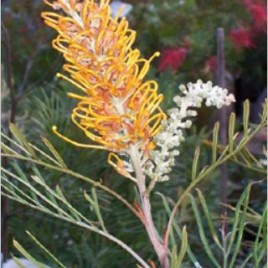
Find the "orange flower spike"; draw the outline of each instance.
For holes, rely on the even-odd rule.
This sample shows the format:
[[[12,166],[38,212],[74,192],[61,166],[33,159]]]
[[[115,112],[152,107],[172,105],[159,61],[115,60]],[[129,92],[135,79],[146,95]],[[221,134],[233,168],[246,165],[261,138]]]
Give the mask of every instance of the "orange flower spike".
[[[120,10],[115,18],[111,18],[109,0],[100,0],[98,4],[93,0],[86,0],[82,1],[76,0],[45,0],[45,2],[55,10],[61,9],[66,15],[60,15],[53,12],[46,12],[42,13],[45,23],[57,31],[58,35],[52,42],[53,47],[64,55],[66,62],[63,67],[66,75],[58,74],[58,78],[63,78],[80,90],[80,94],[68,93],[69,96],[79,101],[71,116],[72,121],[83,131],[88,138],[98,145],[80,144],[65,137],[57,131],[57,127],[52,127],[55,134],[66,141],[80,147],[104,149],[114,152],[127,155],[132,144],[144,151],[143,159],[148,158],[149,152],[155,148],[153,138],[161,130],[161,121],[167,117],[159,106],[164,96],[157,93],[158,86],[155,81],[143,82],[144,76],[148,73],[151,61],[158,56],[159,52],[154,53],[152,57],[147,60],[140,57],[140,51],[132,48],[137,33],[129,28],[126,18],[119,19]],[[124,162],[113,153],[109,158],[109,162],[123,175],[129,177],[128,173],[124,167]]]

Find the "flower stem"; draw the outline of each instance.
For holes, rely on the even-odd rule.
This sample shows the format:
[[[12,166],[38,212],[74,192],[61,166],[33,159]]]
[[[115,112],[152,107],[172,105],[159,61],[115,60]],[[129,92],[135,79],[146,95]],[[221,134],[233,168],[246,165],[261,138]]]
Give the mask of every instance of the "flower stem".
[[[146,190],[145,177],[142,171],[142,168],[140,156],[137,146],[133,145],[129,148],[129,153],[134,170],[136,174],[137,184],[139,190],[140,196],[142,203],[142,208],[144,215],[144,222],[147,233],[151,242],[160,262],[162,268],[169,268],[169,264],[168,255],[166,250],[156,229],[152,218],[151,207],[149,196],[148,192]]]

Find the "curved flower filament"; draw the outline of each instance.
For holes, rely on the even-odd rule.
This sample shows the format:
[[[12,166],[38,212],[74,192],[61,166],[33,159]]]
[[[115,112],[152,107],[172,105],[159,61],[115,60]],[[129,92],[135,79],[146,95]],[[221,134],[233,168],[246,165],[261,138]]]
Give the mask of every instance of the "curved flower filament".
[[[108,157],[108,162],[110,165],[114,167],[117,172],[125,177],[126,177],[136,182],[136,179],[131,176],[127,170],[124,164],[124,162],[119,156],[114,153],[110,153]]]

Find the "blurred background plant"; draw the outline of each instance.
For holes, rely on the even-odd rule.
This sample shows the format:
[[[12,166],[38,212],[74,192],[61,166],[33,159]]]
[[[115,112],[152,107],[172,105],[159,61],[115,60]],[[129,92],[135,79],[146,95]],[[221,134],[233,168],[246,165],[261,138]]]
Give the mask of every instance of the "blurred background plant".
[[[161,51],[161,56],[151,69],[149,77],[158,81],[160,90],[165,95],[164,108],[169,108],[172,102],[172,98],[178,91],[178,85],[199,78],[216,80],[217,59],[216,54],[216,28],[224,27],[226,35],[226,74],[227,88],[236,95],[237,102],[234,108],[237,115],[236,130],[243,132],[243,100],[249,99],[251,104],[250,120],[253,125],[260,122],[259,116],[261,104],[266,96],[266,72],[267,22],[266,5],[264,1],[251,0],[239,1],[159,0],[143,1],[125,1],[133,6],[127,16],[133,29],[138,32],[136,45],[147,59],[154,51]],[[2,0],[2,133],[8,136],[12,136],[8,129],[8,123],[15,123],[29,141],[42,150],[46,148],[40,137],[44,137],[51,142],[65,162],[74,171],[91,178],[101,179],[104,185],[120,193],[129,200],[135,200],[136,196],[134,186],[126,180],[120,178],[106,162],[107,157],[106,152],[91,150],[80,150],[58,139],[51,131],[51,125],[58,125],[68,137],[75,137],[81,141],[86,138],[69,122],[71,108],[75,104],[65,96],[72,86],[55,78],[55,74],[62,64],[62,58],[51,48],[50,43],[54,33],[43,24],[40,14],[45,8],[41,0],[31,1]],[[104,238],[82,229],[78,232],[76,227],[2,197],[2,250],[5,258],[19,254],[12,244],[13,237],[37,259],[52,265],[42,250],[36,246],[24,231],[29,230],[67,267],[135,267],[135,260],[130,259],[128,254]],[[265,213],[266,189],[263,182],[255,183],[250,188],[248,184],[262,180],[265,176],[264,172],[233,163],[228,165],[228,209],[227,220],[234,239],[239,239],[242,246],[235,251],[235,267],[264,267],[260,257],[266,241],[265,227]],[[221,206],[219,199],[219,172],[215,171],[198,188],[203,192],[192,192],[188,199],[184,200],[176,217],[176,231],[186,224],[188,232],[188,239],[195,256],[202,267],[221,267],[217,263],[225,263],[220,252],[227,250],[229,245],[219,233],[222,221]],[[187,132],[187,138],[181,148],[181,154],[172,173],[170,181],[156,186],[155,192],[162,193],[152,195],[152,204],[156,223],[159,231],[168,222],[168,207],[173,206],[190,183],[193,157],[195,153],[195,147],[210,139],[216,111],[206,108],[201,111],[196,121],[196,127]],[[97,190],[100,206],[105,211],[103,219],[108,229],[134,248],[139,250],[145,259],[155,259],[152,250],[148,246],[145,232],[134,216],[106,193]],[[92,210],[88,203],[84,202],[83,191],[91,192],[88,184],[65,173],[42,168],[39,172],[45,175],[46,184],[52,187],[59,185],[72,205],[78,207],[81,214],[92,215]],[[23,163],[3,158],[2,165],[4,169],[16,171],[20,175],[26,177],[33,173],[32,166],[28,162]],[[249,149],[256,158],[264,158],[263,149],[266,138],[266,132],[261,130],[249,145]],[[201,151],[199,164],[202,168],[210,162],[210,146],[205,146]],[[188,252],[181,267],[194,267],[191,257]],[[203,234],[212,231],[212,239],[205,240]],[[227,248],[217,247],[218,243],[213,232]],[[243,263],[253,247],[253,252],[247,263]],[[250,200],[241,193],[251,191]],[[212,221],[202,210],[206,211],[207,205]],[[206,204],[202,197],[202,193],[206,198]],[[241,231],[235,233],[237,227]],[[162,196],[168,196],[167,200]]]

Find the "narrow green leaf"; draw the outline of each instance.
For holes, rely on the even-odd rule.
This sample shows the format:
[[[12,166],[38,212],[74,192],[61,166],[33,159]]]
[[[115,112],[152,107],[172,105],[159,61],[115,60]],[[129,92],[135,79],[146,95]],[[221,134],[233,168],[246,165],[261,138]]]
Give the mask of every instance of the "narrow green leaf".
[[[266,204],[262,217],[261,222],[260,222],[256,238],[254,242],[253,251],[254,264],[256,268],[258,267],[259,263],[261,260],[260,256],[258,256],[258,249],[261,248],[261,250],[265,251],[266,253],[267,249],[267,206]],[[262,233],[262,240],[260,240],[261,236]],[[262,245],[261,247],[259,246]],[[263,242],[264,240],[264,244]]]
[[[60,208],[59,204],[56,199],[50,191],[46,191],[46,197],[53,203],[55,208],[57,209]],[[47,190],[49,187],[45,184],[44,180],[39,177],[35,175],[32,175],[31,178],[36,182],[42,186]],[[42,194],[45,196],[45,193]]]
[[[171,268],[175,268],[179,267],[177,265],[177,257],[178,259],[177,252],[177,247],[176,245],[172,247],[171,258]]]
[[[243,208],[242,213],[240,217],[238,229],[237,238],[236,240],[234,249],[232,251],[232,257],[231,262],[229,266],[230,268],[234,267],[235,262],[240,249],[241,248],[242,240],[243,235],[246,224],[246,214],[248,206],[250,190],[250,187],[249,190],[245,196],[243,204]],[[234,231],[237,232],[237,230]]]
[[[23,145],[30,155],[34,157],[35,159],[36,157],[36,155],[34,151],[30,145],[26,138],[21,132],[15,125],[11,123],[9,127],[12,134],[17,140],[21,145]]]
[[[171,210],[168,204],[167,198],[162,194],[158,192],[155,193],[157,194],[161,197],[163,205],[164,205],[165,210],[168,215],[170,215]],[[174,236],[173,227],[170,234],[170,239],[172,247],[173,249],[175,245],[176,246],[177,243]],[[176,223],[173,224],[176,225]]]
[[[34,264],[39,268],[46,268],[45,265],[44,265],[36,260],[20,243],[14,239],[13,240],[13,246],[26,258]]]
[[[67,213],[56,204],[48,198],[45,195],[32,185],[30,183],[23,180],[19,177],[7,170],[2,169],[6,174],[12,177],[23,184],[24,185],[32,192],[36,194],[38,196],[49,205],[51,206],[58,211],[61,215],[65,215],[67,218],[69,215]],[[51,190],[45,183],[44,186]],[[44,209],[43,206],[42,209]]]
[[[56,192],[53,191],[53,193],[56,197],[58,199],[67,207],[71,214],[74,218],[75,220],[80,221],[82,219],[86,222],[91,225],[94,225],[94,223],[87,218],[75,208],[71,205],[71,203],[67,200],[59,186],[57,185],[55,190]]]
[[[233,245],[235,240],[237,236],[238,228],[239,223],[240,215],[241,208],[244,202],[248,199],[251,187],[251,185],[250,183],[246,189],[245,189],[237,203],[235,212],[234,217],[233,226],[231,232],[228,246],[227,250],[226,255],[229,256],[232,250]],[[244,228],[243,225],[242,227]]]
[[[17,152],[11,149],[10,147],[3,143],[1,143],[1,150],[6,154],[13,155],[17,155]]]
[[[248,135],[249,125],[249,121],[250,107],[250,103],[248,99],[244,101],[243,106],[243,122],[244,136],[247,137]]]
[[[4,181],[1,186],[2,187],[2,191],[3,193],[3,189],[10,193],[11,194],[15,197],[26,202],[30,202],[31,203],[40,205],[40,203],[35,194],[31,195],[31,197],[26,193],[21,190],[18,186],[11,182],[11,180],[7,178],[6,177],[3,173],[2,176],[2,181]]]
[[[11,165],[14,169],[16,172],[21,178],[22,179],[27,182],[29,182],[29,181],[27,177],[20,166],[19,166],[17,161],[15,161],[11,163]]]
[[[235,113],[231,113],[230,117],[229,118],[228,135],[229,144],[229,148],[230,152],[232,152],[234,147],[235,131],[235,127],[236,117]]]
[[[16,147],[18,148],[16,149],[21,149],[19,150],[27,154],[28,154],[28,151],[26,149],[13,139],[9,137],[1,132],[1,146],[5,146],[14,153],[14,156],[19,154],[18,153],[17,151],[13,151],[11,147],[12,145]],[[7,140],[10,145],[8,145],[4,144],[3,140]]]
[[[37,238],[28,231],[26,231],[27,235],[30,236],[31,239],[46,253],[58,266],[62,268],[66,268],[66,266],[55,257],[46,247],[42,244],[41,243]]]
[[[18,182],[19,182],[28,188],[33,190],[33,192],[37,194],[38,191],[35,189],[33,187],[28,180],[24,180],[15,174],[6,169],[2,168],[1,167],[2,172],[4,172],[6,176],[8,176],[14,179]],[[15,186],[14,183],[13,185]]]
[[[249,167],[253,166],[252,165],[250,160],[249,159],[247,152],[246,153],[245,148],[243,148],[240,152],[239,156],[242,160],[242,162],[243,162]]]
[[[93,186],[91,190],[93,198],[95,204],[94,208],[95,206],[95,212],[100,224],[101,224],[102,229],[105,231],[106,231],[105,225],[101,213],[98,200],[96,192],[96,190]]]
[[[91,196],[87,194],[85,190],[84,193],[84,195],[86,200],[87,200],[93,208],[94,205],[94,200],[90,197]]]
[[[200,237],[206,253],[209,258],[217,268],[221,268],[220,264],[219,264],[210,248],[209,243],[206,236],[202,222],[200,214],[198,209],[197,204],[194,198],[191,194],[188,194],[190,198],[192,207],[193,209],[196,220],[198,227]]]
[[[35,175],[31,175],[31,178],[37,183],[42,186],[46,185],[43,179],[42,180],[39,176]]]
[[[173,221],[173,226],[172,231],[170,235],[171,235],[171,239],[173,247],[177,244],[176,243],[175,237],[173,231],[174,229],[181,240],[182,238],[182,231],[177,221]],[[196,267],[201,267],[198,262],[196,257],[194,255],[189,245],[187,245],[187,253],[190,259],[195,266]],[[158,192],[155,194],[158,194],[161,198],[165,209],[169,216],[171,215],[171,210],[168,204],[168,202],[165,196],[162,194]]]
[[[217,246],[222,250],[222,246],[220,242],[220,240],[215,229],[211,216],[211,212],[210,214],[207,204],[207,203],[202,193],[199,189],[196,189],[196,192],[197,190],[199,200],[205,214],[208,224],[212,237]]]
[[[28,268],[26,266],[22,264],[22,262],[18,259],[20,258],[15,257],[12,253],[11,255],[13,260],[15,261],[16,265],[18,265],[19,268]]]
[[[266,124],[267,126],[267,116],[268,110],[267,112],[268,106],[268,100],[266,99],[263,104],[263,109],[261,119],[261,124],[265,126]]]
[[[177,263],[177,268],[180,268],[186,252],[188,244],[188,237],[186,229],[186,226],[184,226],[182,230],[182,238],[180,252],[178,256]]]
[[[67,168],[66,164],[65,163],[60,155],[55,148],[49,141],[49,140],[44,137],[42,137],[42,140],[43,142],[50,151],[55,158],[62,168]]]
[[[198,146],[195,151],[194,156],[192,167],[192,176],[191,180],[194,181],[196,177],[198,169],[199,160],[200,154],[200,147]]]
[[[220,123],[218,122],[216,122],[214,126],[213,132],[212,149],[212,164],[216,162],[217,158],[217,148],[218,144],[219,132]]]
[[[62,191],[59,186],[60,185],[56,185],[55,191],[56,193],[61,199],[66,200],[66,199]]]
[[[257,158],[256,160],[256,157],[249,151],[247,147],[246,146],[243,150],[248,160],[248,161],[252,163],[251,165],[255,164],[257,166],[263,168],[263,164],[262,166]]]
[[[62,166],[60,166],[60,165],[57,160],[56,160],[52,157],[37,147],[31,144],[31,146],[35,151],[39,153],[47,159],[51,161],[52,163],[58,165],[56,166],[62,168]],[[42,162],[40,160],[40,158],[36,160],[39,160],[38,163]]]
[[[243,262],[240,266],[239,268],[242,268],[246,267],[246,266],[252,257],[253,256],[253,252],[250,252]]]

